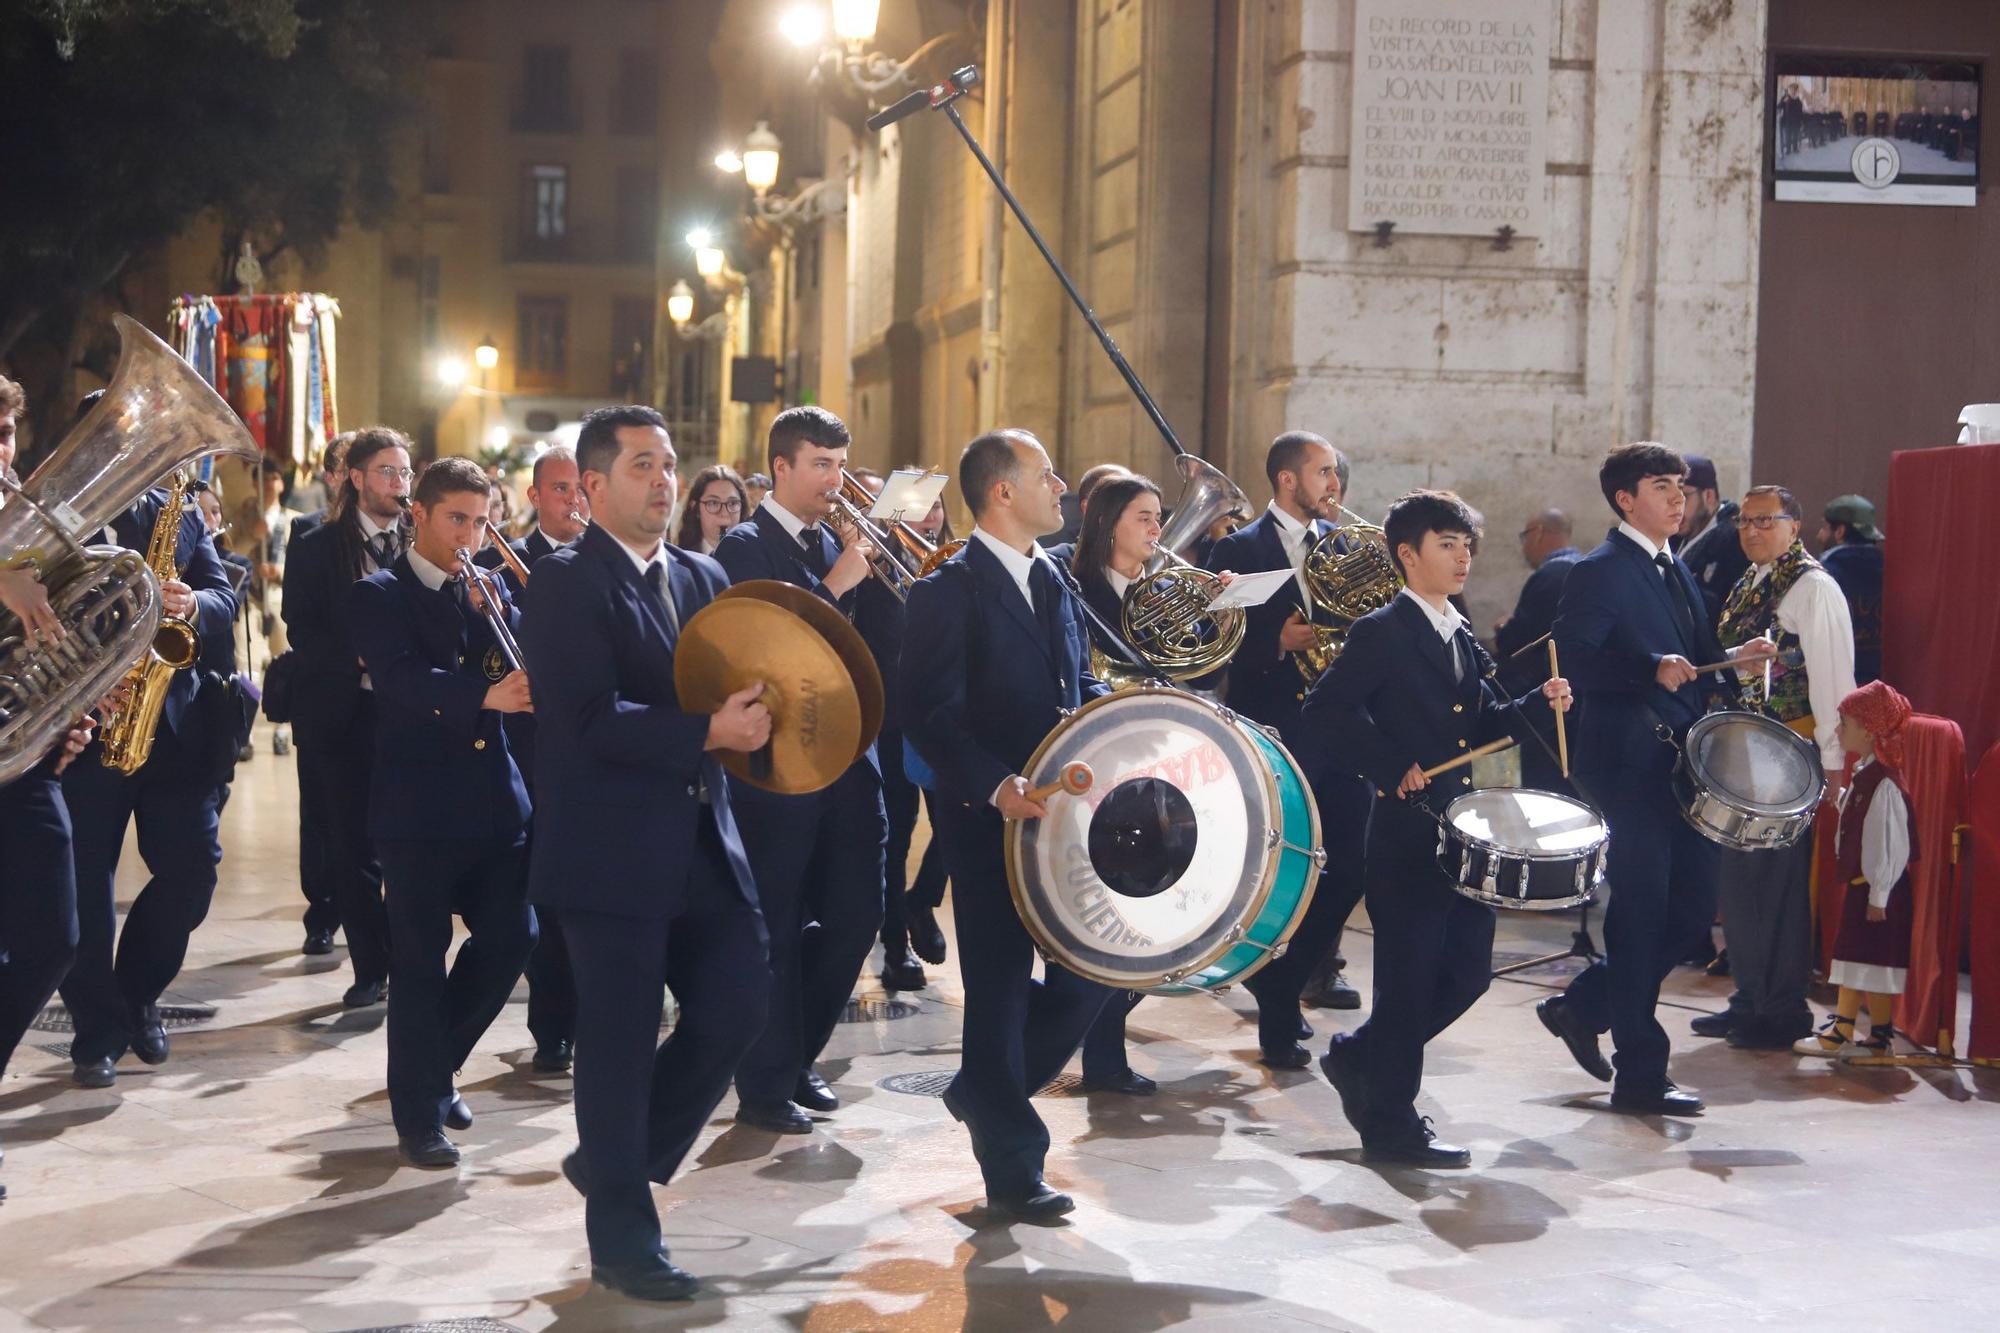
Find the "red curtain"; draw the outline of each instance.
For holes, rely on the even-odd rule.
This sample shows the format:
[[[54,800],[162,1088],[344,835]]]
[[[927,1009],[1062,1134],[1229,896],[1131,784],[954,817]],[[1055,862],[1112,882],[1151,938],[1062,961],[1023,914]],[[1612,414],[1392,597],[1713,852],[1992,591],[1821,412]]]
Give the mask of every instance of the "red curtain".
[[[1896,1025],[1921,1043],[1949,1050],[1956,1020],[1961,931],[1962,881],[1953,843],[1966,806],[1966,760],[1962,729],[1949,719],[1913,714],[1905,730],[1906,763],[1903,774],[1913,810],[1920,857],[1910,868],[1914,908],[1908,980],[1897,1010]]]
[[[1886,517],[1884,600],[1884,677],[1907,695],[1916,711],[1949,718],[1961,725],[1969,756],[1983,755],[2000,736],[2000,599],[1989,573],[2000,506],[2000,445],[1965,445],[1895,453],[1892,457]]]
[[[1996,743],[1983,757],[1973,779],[1967,812],[1970,829],[1961,859],[1971,861],[1970,942],[1973,1002],[1968,1056],[2000,1060],[2000,743]]]

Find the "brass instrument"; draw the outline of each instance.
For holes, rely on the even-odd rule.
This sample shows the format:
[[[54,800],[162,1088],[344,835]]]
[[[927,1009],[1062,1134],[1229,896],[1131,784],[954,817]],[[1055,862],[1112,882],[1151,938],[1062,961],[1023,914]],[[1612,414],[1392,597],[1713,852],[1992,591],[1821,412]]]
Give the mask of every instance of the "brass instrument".
[[[529,578],[529,568],[513,550],[503,535],[488,517],[481,520],[484,534],[493,544],[501,560],[525,589]]]
[[[900,601],[907,600],[909,589],[920,576],[905,561],[902,545],[867,515],[876,501],[860,480],[843,467],[840,486],[828,499],[833,511],[830,519],[836,527],[852,527],[868,540],[875,549],[869,561],[871,574]]]
[[[199,642],[195,628],[187,619],[162,615],[147,651],[124,677],[129,689],[128,703],[103,727],[101,764],[129,776],[137,772],[150,758],[162,709],[177,672],[191,668],[199,653]],[[145,565],[161,584],[178,576],[177,547],[189,487],[186,471],[175,471],[149,540]]]
[[[195,370],[137,321],[115,314],[121,345],[119,365],[104,395],[24,483],[0,478],[0,548],[10,564],[35,568],[66,633],[60,642],[46,643],[29,636],[16,616],[0,609],[0,784],[27,771],[150,650],[161,616],[159,583],[140,554],[109,545],[85,545],[86,540],[169,474],[213,453],[255,462],[262,456],[242,422]]]
[[[1226,664],[1240,646],[1247,626],[1243,611],[1237,607],[1213,613],[1209,605],[1223,588],[1219,577],[1189,563],[1183,556],[1215,522],[1226,517],[1241,521],[1251,514],[1248,498],[1218,469],[1191,454],[1179,454],[1174,462],[1185,480],[1181,496],[1142,573],[1125,592],[1120,619],[1124,638],[1139,654],[1170,679],[1182,681],[1211,673]],[[1129,668],[1112,668],[1115,673],[1129,674]]]
[[[1383,528],[1365,521],[1344,506],[1335,506],[1354,522],[1321,535],[1308,550],[1302,572],[1314,606],[1340,619],[1339,626],[1314,625],[1315,645],[1294,654],[1294,661],[1308,685],[1315,683],[1344,647],[1344,638],[1353,621],[1390,603],[1399,591],[1402,582],[1388,549]]]
[[[480,603],[478,609],[487,621],[502,655],[511,671],[524,671],[524,659],[502,609],[503,605],[497,581],[491,573],[473,563],[472,552],[461,546],[455,553],[460,566],[459,578],[480,593]]]

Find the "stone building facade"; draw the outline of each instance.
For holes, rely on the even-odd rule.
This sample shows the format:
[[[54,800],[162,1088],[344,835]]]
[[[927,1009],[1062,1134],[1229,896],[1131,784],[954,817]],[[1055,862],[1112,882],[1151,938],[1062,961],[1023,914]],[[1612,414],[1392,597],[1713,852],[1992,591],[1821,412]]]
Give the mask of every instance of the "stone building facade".
[[[1765,12],[1762,0],[1547,0],[1546,233],[1500,248],[1496,238],[1350,231],[1348,202],[1355,9],[1353,0],[992,0],[971,9],[939,0],[887,0],[876,45],[896,56],[955,30],[968,30],[984,84],[960,109],[1188,447],[1219,464],[1261,504],[1263,449],[1284,428],[1317,429],[1354,459],[1353,507],[1372,517],[1412,485],[1456,488],[1486,516],[1489,539],[1469,596],[1483,624],[1509,602],[1523,568],[1512,537],[1529,514],[1553,502],[1573,512],[1586,542],[1609,521],[1594,479],[1602,450],[1619,441],[1653,437],[1715,458],[1727,488],[1747,484],[1756,356]],[[864,462],[950,464],[970,434],[993,423],[1034,428],[1070,475],[1107,458],[1164,476],[1168,450],[944,117],[927,111],[879,134],[851,133],[852,152],[821,167],[845,175],[846,347],[814,349],[822,380],[847,366],[846,406]],[[768,22],[768,7],[731,0],[722,26]]]

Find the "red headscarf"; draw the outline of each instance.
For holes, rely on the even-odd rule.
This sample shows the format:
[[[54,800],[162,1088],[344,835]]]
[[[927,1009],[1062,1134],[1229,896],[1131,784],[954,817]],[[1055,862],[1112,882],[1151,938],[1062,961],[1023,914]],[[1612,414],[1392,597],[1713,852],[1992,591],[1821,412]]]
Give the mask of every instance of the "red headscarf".
[[[1913,711],[1908,699],[1885,682],[1878,679],[1845,695],[1839,706],[1839,712],[1851,718],[1869,732],[1874,741],[1878,757],[1891,768],[1901,769],[1904,764],[1903,730]]]

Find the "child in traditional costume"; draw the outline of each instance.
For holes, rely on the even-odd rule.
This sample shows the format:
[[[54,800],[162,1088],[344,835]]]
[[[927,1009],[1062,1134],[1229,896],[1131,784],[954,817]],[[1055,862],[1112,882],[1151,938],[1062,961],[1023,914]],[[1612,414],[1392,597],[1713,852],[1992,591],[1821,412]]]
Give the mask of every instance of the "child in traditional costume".
[[[1894,1005],[1906,982],[1912,927],[1912,892],[1908,867],[1918,858],[1914,819],[1901,775],[1904,760],[1902,734],[1913,709],[1906,698],[1879,679],[1845,696],[1840,705],[1840,741],[1855,761],[1851,776],[1840,797],[1835,856],[1841,883],[1847,885],[1830,978],[1839,988],[1837,1005],[1818,1031],[1793,1045],[1797,1054],[1836,1058],[1890,1054]],[[1857,1040],[1854,1027],[1865,997],[1870,1021],[1868,1036]]]

